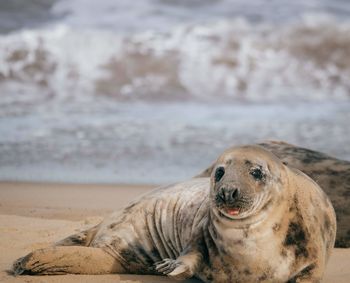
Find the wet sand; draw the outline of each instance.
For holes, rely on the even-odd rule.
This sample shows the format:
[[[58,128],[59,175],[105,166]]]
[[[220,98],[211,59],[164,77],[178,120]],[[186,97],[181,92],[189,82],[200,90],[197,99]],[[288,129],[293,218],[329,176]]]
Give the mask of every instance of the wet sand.
[[[25,276],[13,277],[9,272],[12,262],[19,257],[35,249],[47,247],[52,243],[82,229],[90,227],[102,220],[104,216],[126,204],[136,197],[153,189],[156,186],[130,185],[84,185],[33,183],[18,183],[0,182],[0,282],[113,282],[177,282],[162,276],[112,275],[75,275],[53,276]],[[327,268],[324,283],[343,283],[350,282],[350,249],[335,249]],[[192,279],[185,282],[199,282],[198,280]]]

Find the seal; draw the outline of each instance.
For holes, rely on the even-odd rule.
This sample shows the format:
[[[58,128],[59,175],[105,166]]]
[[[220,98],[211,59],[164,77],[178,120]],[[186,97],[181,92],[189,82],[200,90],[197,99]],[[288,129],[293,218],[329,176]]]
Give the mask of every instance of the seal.
[[[54,274],[75,273],[90,274],[113,273],[164,274],[180,280],[194,276],[206,282],[320,282],[334,243],[336,231],[336,223],[334,211],[328,198],[315,182],[299,171],[286,166],[273,154],[259,146],[245,146],[228,149],[218,158],[210,178],[197,178],[170,186],[157,189],[110,216],[97,226],[84,232],[69,237],[49,248],[35,251],[15,262],[13,268],[15,274]]]
[[[335,247],[344,248],[350,248],[350,161],[338,159],[324,153],[301,147],[280,141],[269,141],[258,144],[270,151],[290,167],[295,167],[313,179],[325,192],[330,199],[334,207],[337,218],[337,231]],[[202,172],[198,177],[209,177],[215,166],[215,162],[214,164]]]

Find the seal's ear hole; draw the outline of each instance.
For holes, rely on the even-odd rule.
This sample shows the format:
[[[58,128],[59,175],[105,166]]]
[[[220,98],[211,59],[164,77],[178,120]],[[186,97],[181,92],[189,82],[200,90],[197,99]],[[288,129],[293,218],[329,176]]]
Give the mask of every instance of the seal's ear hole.
[[[214,176],[215,182],[219,182],[221,180],[225,173],[225,171],[224,167],[218,167],[215,172],[215,178]]]
[[[284,165],[288,166],[288,162],[285,161],[281,163],[285,164]]]

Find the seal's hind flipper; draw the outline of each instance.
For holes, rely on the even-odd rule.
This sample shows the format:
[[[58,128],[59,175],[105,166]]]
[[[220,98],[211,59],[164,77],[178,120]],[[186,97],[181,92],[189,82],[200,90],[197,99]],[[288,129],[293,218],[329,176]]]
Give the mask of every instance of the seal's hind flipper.
[[[97,226],[70,236],[56,243],[55,246],[89,246],[95,235],[98,229],[99,225],[97,225]]]
[[[69,247],[52,247],[50,248],[37,250],[16,261],[13,266],[13,271],[14,275],[28,274],[33,275],[43,275],[66,274],[98,274],[121,273],[125,273],[124,269],[117,260],[102,249],[98,248],[86,247],[73,246]]]

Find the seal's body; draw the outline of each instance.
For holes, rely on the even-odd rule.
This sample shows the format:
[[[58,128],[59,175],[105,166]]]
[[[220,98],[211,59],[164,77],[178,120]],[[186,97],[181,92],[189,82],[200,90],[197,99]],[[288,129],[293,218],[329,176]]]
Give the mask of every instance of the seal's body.
[[[89,230],[65,239],[52,248],[36,251],[17,261],[14,265],[15,274],[27,273],[32,274],[86,273],[91,274],[112,273],[165,274],[176,279],[183,279],[195,276],[207,282],[320,282],[326,263],[334,243],[336,228],[334,211],[330,202],[321,189],[309,178],[299,171],[290,169],[272,154],[258,146],[248,146],[228,150],[217,160],[210,178],[198,178],[171,186],[158,189],[142,197],[124,209],[112,215],[97,226]]]

